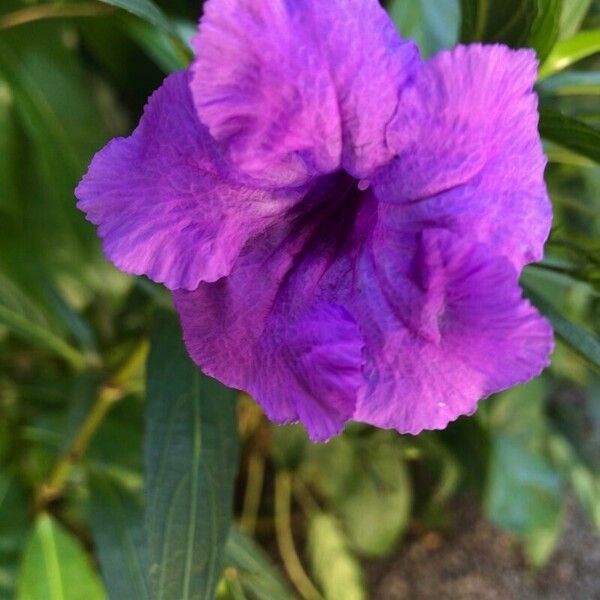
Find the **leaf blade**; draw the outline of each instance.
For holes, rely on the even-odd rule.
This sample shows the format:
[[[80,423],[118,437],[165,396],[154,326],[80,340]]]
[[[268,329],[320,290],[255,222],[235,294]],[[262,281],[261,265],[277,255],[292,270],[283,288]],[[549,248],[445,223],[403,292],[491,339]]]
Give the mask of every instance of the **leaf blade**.
[[[83,550],[75,540],[47,514],[43,514],[38,517],[25,551],[17,596],[19,600],[102,600],[106,597],[101,583]]]
[[[541,67],[539,73],[538,79],[541,80],[559,71],[563,70],[577,62],[600,51],[600,29],[593,29],[582,31],[567,39],[560,41],[553,49]]]
[[[548,301],[538,293],[534,291],[529,287],[525,287],[526,294],[537,308],[551,321],[557,335],[574,350],[581,356],[586,359],[597,368],[600,369],[600,340],[591,333],[583,329],[570,321],[565,317]]]
[[[91,492],[90,515],[91,526],[105,583],[110,597],[116,600],[123,598],[135,598],[141,600],[146,600],[150,598],[145,570],[147,564],[142,530],[143,514],[142,504],[136,496],[121,487],[108,475],[99,470],[94,470],[90,476],[90,488]]]
[[[211,379],[204,377],[188,357],[182,342],[179,327],[172,315],[160,317],[153,336],[152,350],[148,362],[148,385],[147,433],[145,442],[146,496],[146,525],[151,578],[152,597],[161,600],[172,598],[212,598],[222,570],[224,549],[232,515],[233,480],[236,472],[238,445],[234,411],[235,393]]]
[[[540,134],[545,138],[596,162],[600,164],[600,130],[593,127],[580,120],[565,115],[557,111],[550,109],[542,109],[540,112],[540,119],[539,126]]]

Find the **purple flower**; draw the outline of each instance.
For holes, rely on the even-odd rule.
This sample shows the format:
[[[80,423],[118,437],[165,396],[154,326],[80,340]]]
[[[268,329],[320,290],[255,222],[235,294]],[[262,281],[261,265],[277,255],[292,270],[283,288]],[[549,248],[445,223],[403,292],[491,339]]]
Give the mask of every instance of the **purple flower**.
[[[339,433],[349,419],[410,433],[443,427],[461,415],[474,413],[478,399],[536,376],[548,363],[553,331],[522,296],[518,281],[523,265],[541,259],[552,217],[543,177],[545,162],[537,130],[536,63],[533,51],[479,45],[461,46],[423,63],[414,44],[401,39],[377,0],[209,0],[194,45],[197,55],[190,70],[171,75],[149,101],[138,129],[129,138],[114,140],[95,157],[77,192],[80,207],[98,227],[106,255],[122,270],[160,281],[173,291],[190,354],[203,371],[230,386],[249,391],[275,423],[303,422],[313,440],[323,441]]]

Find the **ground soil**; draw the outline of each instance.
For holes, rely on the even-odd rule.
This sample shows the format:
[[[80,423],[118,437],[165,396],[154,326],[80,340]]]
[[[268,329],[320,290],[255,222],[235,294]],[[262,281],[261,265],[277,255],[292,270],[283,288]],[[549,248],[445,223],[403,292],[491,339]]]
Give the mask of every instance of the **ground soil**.
[[[380,600],[600,600],[600,538],[575,504],[571,503],[567,512],[565,528],[560,542],[549,563],[537,572],[533,572],[526,564],[515,539],[487,522],[472,505],[458,510],[460,516],[452,530],[445,533],[423,533],[406,542],[397,555],[385,562],[372,565],[370,572],[371,599]]]

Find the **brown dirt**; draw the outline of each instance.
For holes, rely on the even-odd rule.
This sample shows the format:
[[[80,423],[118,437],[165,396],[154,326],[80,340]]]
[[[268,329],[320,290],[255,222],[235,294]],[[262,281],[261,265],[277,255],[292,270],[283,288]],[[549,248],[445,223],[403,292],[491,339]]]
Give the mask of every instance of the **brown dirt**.
[[[378,600],[600,600],[600,538],[573,502],[568,511],[562,538],[549,563],[537,573],[527,567],[514,537],[498,529],[484,519],[472,508],[464,509],[452,531],[444,534],[430,532],[420,536],[404,545],[399,554],[384,564],[374,565],[371,574],[372,599]]]

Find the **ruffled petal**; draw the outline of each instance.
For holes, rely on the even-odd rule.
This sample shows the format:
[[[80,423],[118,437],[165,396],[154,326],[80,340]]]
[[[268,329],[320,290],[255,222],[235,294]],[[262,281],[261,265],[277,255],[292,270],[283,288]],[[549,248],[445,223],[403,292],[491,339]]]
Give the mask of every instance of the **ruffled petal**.
[[[525,382],[537,375],[548,365],[553,343],[552,328],[522,296],[517,273],[507,259],[493,256],[491,247],[471,243],[447,231],[432,229],[423,231],[406,277],[390,281],[384,267],[365,257],[361,265],[363,300],[356,304],[356,318],[365,338],[366,350],[365,384],[361,390],[354,419],[405,433],[417,434],[424,429],[440,429],[460,416],[473,413],[479,400],[513,385]],[[413,290],[408,294],[400,288]]]
[[[417,230],[429,226],[446,227],[490,245],[497,252],[508,258],[517,269],[530,262],[541,259],[544,243],[549,233],[552,215],[543,176],[546,162],[538,132],[537,98],[532,89],[537,74],[535,54],[529,50],[514,51],[502,46],[471,45],[440,53],[425,64],[401,94],[398,111],[389,126],[387,135],[390,148],[398,157],[374,179],[374,187],[381,202],[389,205],[387,219],[399,230]]]
[[[272,228],[247,246],[236,263],[230,276],[212,284],[202,284],[192,292],[179,291],[174,294],[175,303],[181,318],[186,344],[191,356],[204,372],[230,386],[247,391],[262,405],[269,418],[278,423],[302,421],[314,441],[323,441],[338,433],[355,411],[357,392],[362,382],[362,358],[363,340],[355,321],[344,305],[349,288],[348,275],[353,262],[349,252],[354,242],[354,230],[362,204],[359,193],[345,195],[352,180],[343,174],[337,174],[315,186],[295,214]]]
[[[170,76],[151,98],[138,127],[130,137],[113,140],[95,156],[87,173],[77,188],[78,206],[98,228],[106,256],[121,270],[138,275],[144,275],[173,289],[194,289],[202,281],[214,281],[227,274],[247,240],[259,232],[302,197],[301,191],[254,189],[236,182],[218,153],[215,143],[198,120],[192,103],[187,72],[181,72]]]
[[[357,178],[365,177],[392,157],[385,141],[385,127],[396,110],[399,91],[419,60],[415,44],[401,40],[392,22],[376,0],[208,0],[194,45],[197,55],[193,68],[192,92],[199,116],[216,139],[225,143],[233,161],[239,168],[271,185],[301,184],[314,175],[331,172],[341,165]]]

